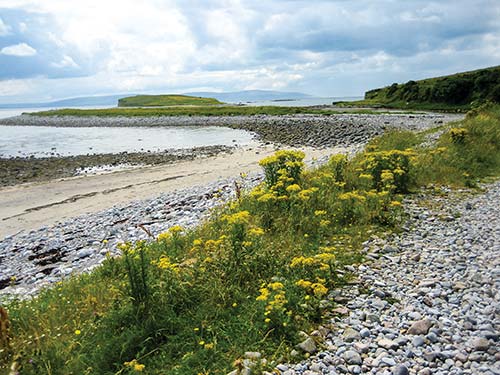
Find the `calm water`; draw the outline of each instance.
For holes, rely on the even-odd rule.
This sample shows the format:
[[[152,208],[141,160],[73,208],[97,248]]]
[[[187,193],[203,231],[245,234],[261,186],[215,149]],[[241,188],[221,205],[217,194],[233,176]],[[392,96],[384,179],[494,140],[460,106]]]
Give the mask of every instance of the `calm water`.
[[[0,156],[4,157],[33,155],[37,157],[63,155],[82,155],[96,153],[112,153],[140,151],[159,151],[172,148],[181,149],[201,146],[222,145],[244,145],[250,143],[252,139],[252,133],[241,130],[218,127],[203,127],[147,128],[143,127],[109,128],[97,128],[93,127],[81,128],[67,128],[24,126],[0,126]]]
[[[28,113],[33,112],[46,111],[55,109],[59,109],[62,107],[46,107],[42,108],[38,107],[39,108],[0,108],[0,119],[5,118],[12,117],[20,115],[25,112]],[[109,108],[113,106],[82,106],[80,107],[63,107],[66,108],[88,109]]]
[[[327,105],[331,105],[335,101],[353,101],[363,99],[363,97],[330,97],[320,98],[314,97],[312,98],[307,98],[294,100],[278,101],[265,101],[247,102],[243,103],[250,106],[308,106]]]

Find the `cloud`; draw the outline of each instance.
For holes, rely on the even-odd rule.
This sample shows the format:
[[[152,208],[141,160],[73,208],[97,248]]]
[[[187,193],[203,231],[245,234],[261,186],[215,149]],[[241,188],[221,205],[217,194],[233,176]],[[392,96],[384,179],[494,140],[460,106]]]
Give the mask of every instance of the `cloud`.
[[[4,47],[0,50],[0,54],[11,56],[23,57],[27,57],[36,55],[37,53],[36,49],[35,49],[29,45],[23,42],[15,45],[12,45]]]
[[[5,36],[10,34],[10,31],[11,27],[4,23],[4,22],[1,17],[0,19],[0,36]]]
[[[142,0],[88,0],[84,2],[69,2],[65,0],[1,0],[0,41],[0,80],[30,80],[32,97],[89,95],[128,91],[139,92],[182,92],[201,87],[224,91],[252,88],[275,88],[300,91],[320,95],[360,95],[366,90],[383,84],[498,64],[500,47],[500,3],[495,0],[407,0],[403,1],[287,0],[254,1],[248,0]],[[23,45],[24,53],[31,59],[18,59],[19,53],[6,55],[13,47]]]
[[[52,66],[56,68],[76,68],[80,67],[76,64],[72,57],[67,55],[64,55],[61,61],[57,63],[51,63]]]

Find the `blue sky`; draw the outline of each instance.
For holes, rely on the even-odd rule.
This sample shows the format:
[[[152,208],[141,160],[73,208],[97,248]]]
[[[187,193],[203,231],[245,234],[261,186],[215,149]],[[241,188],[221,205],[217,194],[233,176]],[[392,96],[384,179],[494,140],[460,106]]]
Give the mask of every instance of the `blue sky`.
[[[90,0],[82,1],[60,0],[0,0],[0,103],[42,101],[79,96],[134,92],[163,93],[194,91],[230,91],[250,89],[266,89],[303,92],[319,96],[341,96],[362,95],[366,90],[388,84],[496,65],[500,65],[500,0],[442,0],[438,1],[406,0],[367,1],[327,0],[198,0]]]

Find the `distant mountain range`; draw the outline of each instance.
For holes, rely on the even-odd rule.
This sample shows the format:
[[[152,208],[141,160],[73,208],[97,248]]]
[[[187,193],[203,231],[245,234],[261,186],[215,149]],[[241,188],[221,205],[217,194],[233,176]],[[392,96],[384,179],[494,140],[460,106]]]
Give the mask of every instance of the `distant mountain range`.
[[[69,107],[92,106],[116,106],[119,99],[129,96],[134,94],[123,94],[121,95],[95,96],[85,97],[79,97],[60,100],[48,102],[34,103],[24,103],[4,104],[0,104],[0,108],[35,108],[58,107]]]
[[[312,96],[303,93],[295,92],[286,92],[266,90],[244,90],[246,91],[228,92],[224,92],[220,93],[216,92],[194,92],[186,93],[185,95],[214,98],[222,102],[231,103],[260,101],[275,100],[294,100],[298,99],[311,98]]]
[[[235,92],[194,92],[182,94],[185,95],[209,98],[214,98],[220,101],[228,103],[241,103],[257,101],[274,100],[294,100],[313,97],[306,94],[295,92],[285,92],[266,90],[246,90]],[[137,94],[121,94],[102,96],[79,97],[54,101],[38,103],[22,103],[0,104],[0,108],[36,108],[59,107],[73,107],[96,106],[117,106],[119,99],[136,95]]]

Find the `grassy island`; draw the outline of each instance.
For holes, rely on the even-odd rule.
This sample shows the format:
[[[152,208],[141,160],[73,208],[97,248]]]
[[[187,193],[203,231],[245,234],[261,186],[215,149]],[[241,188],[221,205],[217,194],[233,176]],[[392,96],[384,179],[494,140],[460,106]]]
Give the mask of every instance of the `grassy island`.
[[[174,106],[201,106],[220,105],[225,104],[213,98],[198,97],[183,95],[138,95],[134,96],[118,99],[118,107],[151,107]]]

